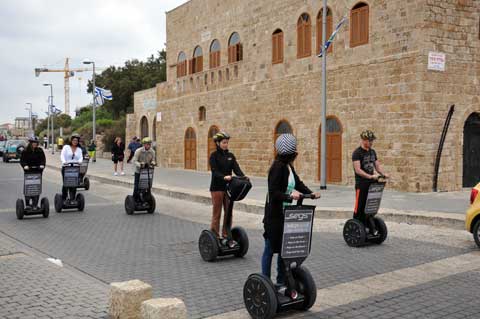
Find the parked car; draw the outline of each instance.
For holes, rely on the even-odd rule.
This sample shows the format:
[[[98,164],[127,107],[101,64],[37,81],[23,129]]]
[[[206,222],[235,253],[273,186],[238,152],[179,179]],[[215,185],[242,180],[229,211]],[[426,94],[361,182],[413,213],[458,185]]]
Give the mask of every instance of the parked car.
[[[6,144],[4,152],[3,159],[4,162],[8,162],[13,159],[14,160],[20,160],[20,158],[21,154],[25,148],[26,148],[27,144],[25,140],[8,140]]]
[[[7,141],[5,139],[4,141],[0,141],[0,156],[3,156],[4,151],[5,147]]]
[[[477,245],[480,247],[480,182],[471,190],[470,201],[470,206],[467,211],[466,218],[466,230],[473,234],[474,239]]]

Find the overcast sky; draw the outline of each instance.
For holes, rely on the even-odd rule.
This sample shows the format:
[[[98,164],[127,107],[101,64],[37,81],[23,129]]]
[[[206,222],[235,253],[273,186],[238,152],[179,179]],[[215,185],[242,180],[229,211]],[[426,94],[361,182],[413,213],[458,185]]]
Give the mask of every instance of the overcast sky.
[[[34,73],[35,67],[63,68],[66,56],[70,58],[70,67],[86,67],[81,63],[86,58],[94,60],[97,67],[113,65],[122,65],[126,60],[134,58],[144,60],[150,55],[162,49],[166,40],[165,31],[165,13],[188,0],[84,0],[80,1],[66,0],[2,0],[0,14],[0,64],[2,75],[0,79],[0,123],[11,122],[18,116],[28,116],[25,103],[29,102],[33,103],[33,111],[43,118],[47,107],[47,99],[50,92],[48,87],[41,86],[45,83],[53,83],[54,103],[59,109],[64,110],[64,79],[62,73],[43,73],[37,78]],[[90,103],[91,97],[86,92],[87,80],[91,78],[91,72],[82,72],[70,78],[70,105],[71,113],[78,107]]]

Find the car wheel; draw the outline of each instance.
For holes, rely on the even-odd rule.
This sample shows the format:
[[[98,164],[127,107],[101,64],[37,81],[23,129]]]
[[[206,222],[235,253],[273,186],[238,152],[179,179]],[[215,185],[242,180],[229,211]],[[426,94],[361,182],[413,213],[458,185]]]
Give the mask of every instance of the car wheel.
[[[475,224],[473,228],[473,236],[476,243],[479,248],[480,246],[480,220],[478,220]]]

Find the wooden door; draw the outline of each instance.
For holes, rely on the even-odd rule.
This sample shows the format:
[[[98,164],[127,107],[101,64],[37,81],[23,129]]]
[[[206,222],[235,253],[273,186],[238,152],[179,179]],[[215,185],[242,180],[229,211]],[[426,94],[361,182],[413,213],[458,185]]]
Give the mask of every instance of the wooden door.
[[[465,123],[464,130],[463,162],[463,187],[472,187],[480,182],[480,113],[472,113],[469,117]]]
[[[215,126],[211,126],[208,133],[208,144],[207,157],[208,169],[210,169],[210,161],[209,163],[210,156],[216,149],[216,145],[213,139],[214,135],[218,133],[219,132],[219,128]]]
[[[326,165],[327,183],[342,183],[342,131],[341,126],[339,122],[336,118],[328,118],[327,120],[326,153]],[[320,128],[319,139],[318,176],[319,180],[321,176],[321,130]]]
[[[185,169],[189,169],[196,170],[196,134],[193,128],[188,128],[185,134],[184,149],[185,147]]]

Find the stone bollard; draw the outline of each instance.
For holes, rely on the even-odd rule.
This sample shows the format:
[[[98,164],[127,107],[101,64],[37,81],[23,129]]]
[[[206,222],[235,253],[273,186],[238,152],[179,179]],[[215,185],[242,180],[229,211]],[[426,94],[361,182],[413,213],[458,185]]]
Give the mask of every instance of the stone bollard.
[[[139,280],[131,280],[131,281],[111,283],[109,306],[109,316],[113,319],[141,319],[141,306],[142,302],[152,298],[152,288],[150,285]]]
[[[187,311],[183,301],[177,298],[158,298],[145,301],[142,303],[141,312],[143,319],[187,319]]]

